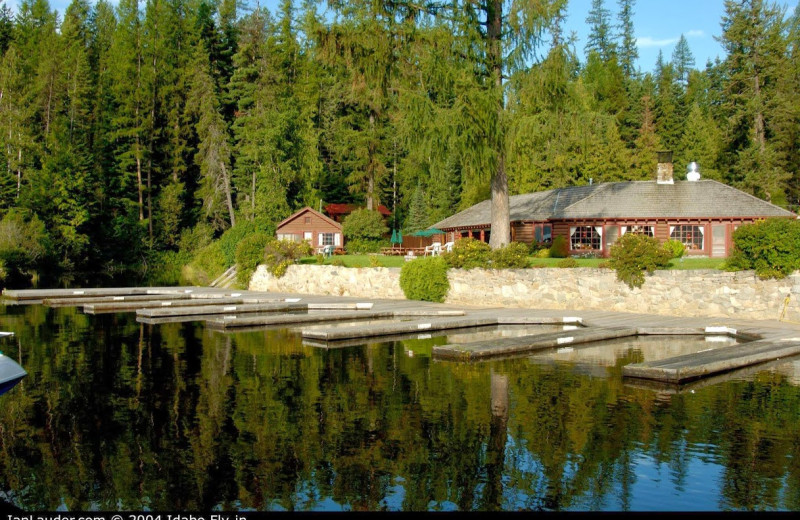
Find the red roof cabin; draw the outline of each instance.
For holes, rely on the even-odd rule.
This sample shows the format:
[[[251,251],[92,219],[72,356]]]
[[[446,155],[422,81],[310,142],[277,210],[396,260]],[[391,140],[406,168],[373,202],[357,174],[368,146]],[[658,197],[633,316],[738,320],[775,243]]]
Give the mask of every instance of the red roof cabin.
[[[330,246],[339,251],[343,245],[342,225],[339,223],[309,207],[305,207],[278,224],[276,232],[278,240],[287,240],[297,242],[304,240],[310,243],[318,252],[326,246]]]
[[[335,222],[342,222],[344,218],[356,209],[363,209],[364,207],[353,204],[343,203],[332,203],[325,206],[325,213],[331,217]],[[391,211],[384,205],[377,205],[377,211],[383,215],[384,219],[391,215]]]

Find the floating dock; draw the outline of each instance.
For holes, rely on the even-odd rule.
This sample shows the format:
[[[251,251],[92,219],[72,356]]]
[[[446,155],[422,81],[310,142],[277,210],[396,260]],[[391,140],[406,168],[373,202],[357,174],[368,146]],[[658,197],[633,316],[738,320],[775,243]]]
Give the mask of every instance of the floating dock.
[[[311,323],[319,323],[327,321],[346,321],[391,318],[395,315],[390,311],[380,312],[366,311],[358,312],[324,312],[308,314],[287,314],[272,316],[265,316],[239,317],[234,315],[211,319],[206,322],[209,327],[222,330],[243,327],[283,325],[293,325]],[[147,322],[142,318],[137,318],[137,321]]]
[[[245,314],[263,312],[306,311],[309,305],[298,303],[243,303],[244,300],[225,302],[225,305],[208,305],[209,300],[200,300],[205,304],[195,305],[186,305],[182,302],[176,306],[153,307],[149,306],[136,311],[137,316],[150,318],[167,317],[176,317],[227,314]]]
[[[623,377],[645,379],[676,384],[683,383],[753,365],[800,354],[800,337],[782,338],[784,339],[754,341],[720,349],[716,349],[650,362],[627,365],[623,367]]]
[[[93,314],[134,311],[136,310],[154,308],[173,308],[178,309],[206,307],[212,305],[239,305],[249,303],[259,303],[259,299],[243,298],[231,298],[222,297],[218,298],[179,300],[167,300],[145,301],[97,303],[83,305],[83,311],[88,314]]]
[[[800,326],[787,323],[660,316],[598,311],[568,311],[521,309],[455,308],[445,305],[403,300],[365,301],[342,297],[297,295],[198,287],[134,287],[126,288],[50,289],[42,290],[5,290],[2,295],[6,304],[27,304],[42,303],[52,306],[78,306],[88,313],[137,311],[137,321],[152,324],[189,321],[205,321],[209,327],[227,332],[282,327],[301,327],[305,345],[333,348],[363,344],[370,341],[389,341],[408,338],[424,339],[448,331],[476,331],[481,328],[537,324],[562,324],[574,329],[562,331],[435,346],[432,355],[441,360],[470,361],[522,355],[547,349],[574,348],[629,336],[678,335],[730,336],[744,342],[739,345],[624,366],[622,371],[626,381],[642,385],[680,385],[800,354]],[[350,323],[350,326],[324,326],[333,322]],[[367,320],[385,320],[372,324]]]
[[[556,348],[634,336],[638,335],[635,328],[611,327],[607,328],[590,328],[498,339],[486,342],[478,342],[437,346],[433,347],[433,358],[467,361],[492,357],[504,357],[522,354],[527,354],[540,350]]]

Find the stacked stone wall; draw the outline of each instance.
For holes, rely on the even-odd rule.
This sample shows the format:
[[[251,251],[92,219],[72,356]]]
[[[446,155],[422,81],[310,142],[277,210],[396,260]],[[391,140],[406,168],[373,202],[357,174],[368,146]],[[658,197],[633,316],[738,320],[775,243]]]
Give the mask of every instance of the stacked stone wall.
[[[445,303],[486,307],[497,306],[543,309],[578,310],[601,310],[677,316],[697,316],[800,321],[800,271],[782,280],[759,280],[752,271],[728,272],[713,270],[678,270],[658,271],[646,278],[642,288],[632,289],[617,280],[613,270],[592,268],[559,269],[554,267],[518,270],[449,270],[448,275],[451,288]],[[352,268],[312,265],[291,265],[283,278],[274,278],[260,265],[249,284],[251,290],[374,298],[404,299],[399,283],[400,268]]]

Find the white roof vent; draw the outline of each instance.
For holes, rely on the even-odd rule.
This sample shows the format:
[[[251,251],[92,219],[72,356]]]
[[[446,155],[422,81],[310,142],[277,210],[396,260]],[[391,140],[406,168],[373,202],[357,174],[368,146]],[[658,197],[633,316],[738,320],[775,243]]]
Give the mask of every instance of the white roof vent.
[[[687,169],[688,169],[686,177],[687,181],[697,182],[700,178],[699,167],[696,162],[690,162]]]

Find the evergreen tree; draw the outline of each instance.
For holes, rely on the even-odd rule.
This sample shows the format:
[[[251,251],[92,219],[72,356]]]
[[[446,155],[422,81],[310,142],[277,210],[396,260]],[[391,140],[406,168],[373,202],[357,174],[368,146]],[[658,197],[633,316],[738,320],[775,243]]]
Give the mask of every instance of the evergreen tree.
[[[688,42],[682,33],[673,51],[672,58],[672,63],[675,70],[675,74],[676,80],[680,82],[684,86],[688,84],[690,72],[694,69],[695,61],[688,44]]]
[[[722,21],[722,36],[718,39],[727,53],[724,65],[725,83],[724,90],[723,111],[728,121],[727,136],[724,151],[724,161],[731,164],[735,182],[745,189],[768,200],[784,191],[790,174],[784,169],[784,158],[773,141],[775,112],[772,103],[779,80],[787,71],[787,42],[784,36],[784,11],[775,4],[768,4],[762,0],[726,0],[725,5],[725,14]]]
[[[202,202],[205,214],[215,229],[222,229],[236,225],[232,187],[230,174],[231,150],[227,126],[221,111],[221,106],[217,96],[208,56],[202,46],[197,46],[193,63],[193,76],[191,80],[187,110],[195,122],[198,140],[198,148],[194,158],[201,171],[201,185],[198,194]]]
[[[702,110],[696,103],[692,107],[686,122],[680,148],[680,155],[683,160],[679,163],[681,167],[695,161],[700,166],[702,177],[718,180],[722,180],[718,165],[718,158],[721,136],[716,124]],[[679,171],[676,165],[676,173]]]
[[[642,105],[642,122],[639,134],[637,138],[632,160],[632,175],[638,176],[638,180],[649,180],[655,178],[657,162],[656,152],[664,148],[655,130],[654,115],[653,113],[652,102],[649,96],[644,96],[641,101]],[[637,180],[635,176],[632,180]]]
[[[428,216],[427,205],[424,192],[421,184],[417,184],[409,205],[409,211],[404,228],[404,233],[409,234],[427,228],[430,224]]]
[[[633,22],[634,11],[636,0],[618,0],[619,40],[618,51],[620,64],[627,78],[634,78],[637,74],[636,62],[639,57]]]
[[[589,28],[589,33],[584,50],[587,57],[593,53],[597,53],[601,61],[605,62],[618,52],[614,43],[611,31],[610,12],[605,6],[605,0],[592,0],[591,8],[585,22]]]

